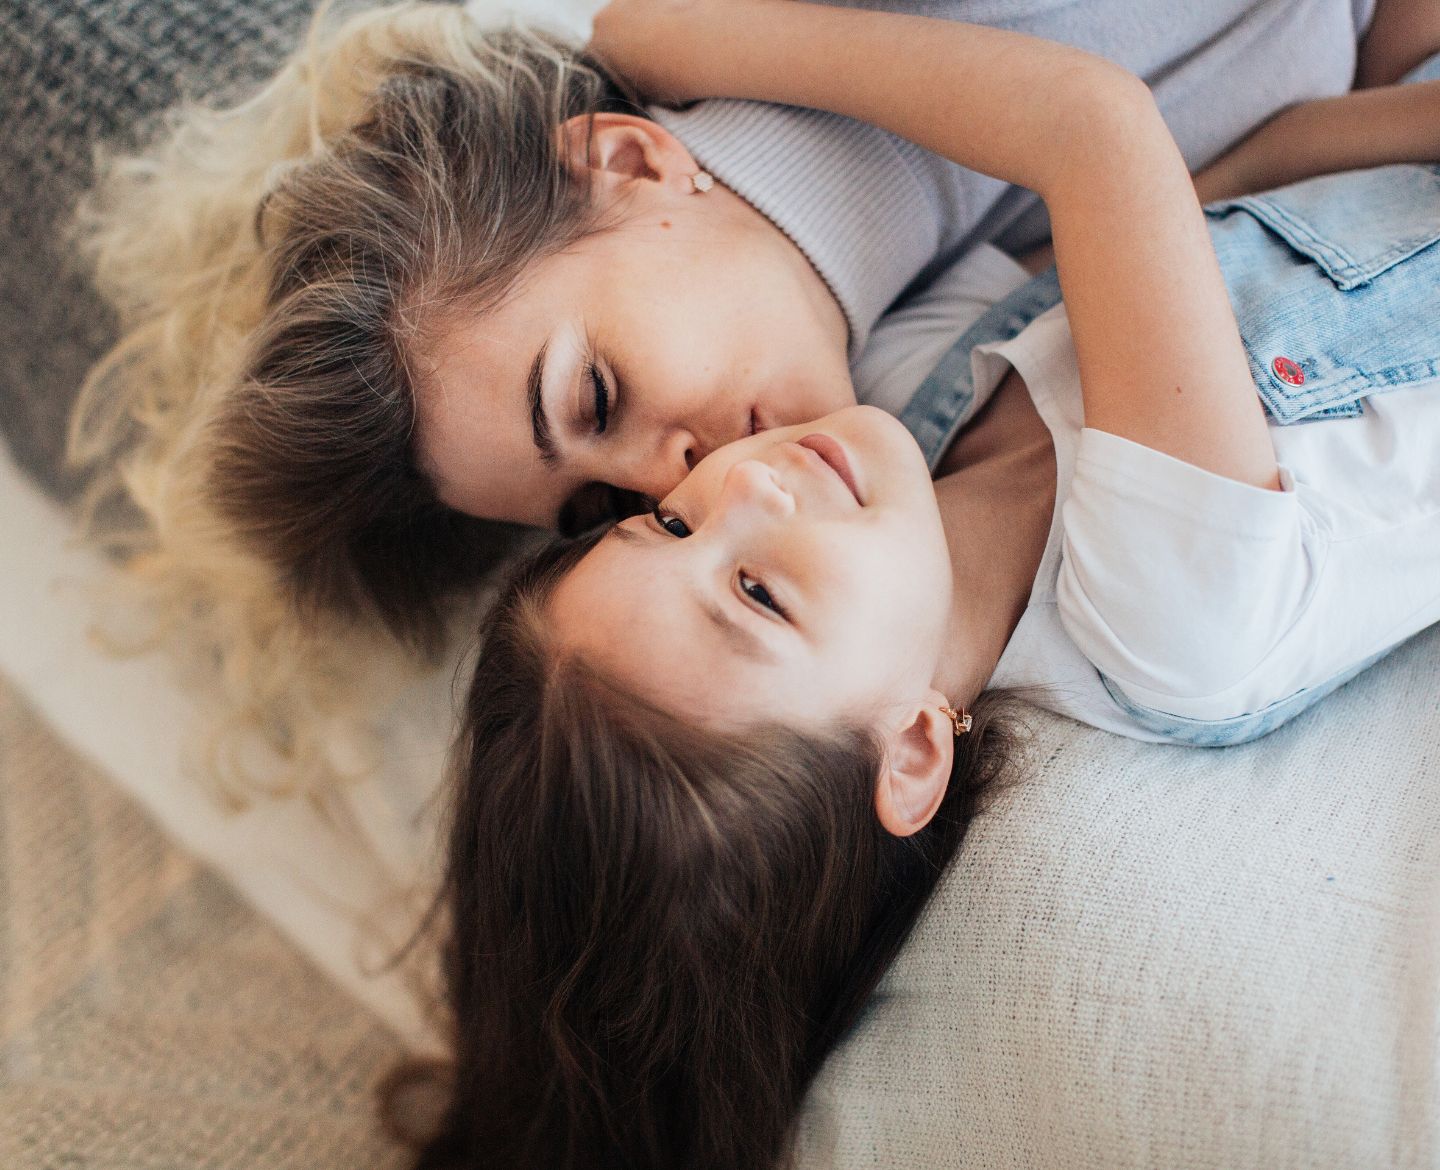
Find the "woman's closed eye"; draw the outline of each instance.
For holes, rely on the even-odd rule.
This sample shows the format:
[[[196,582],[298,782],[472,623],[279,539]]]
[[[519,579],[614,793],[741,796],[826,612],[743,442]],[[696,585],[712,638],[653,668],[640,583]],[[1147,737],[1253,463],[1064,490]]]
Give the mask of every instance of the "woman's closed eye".
[[[594,434],[602,434],[606,431],[613,408],[609,389],[597,365],[592,361],[587,364],[586,373],[591,383],[593,391],[593,418],[589,421],[593,423]]]

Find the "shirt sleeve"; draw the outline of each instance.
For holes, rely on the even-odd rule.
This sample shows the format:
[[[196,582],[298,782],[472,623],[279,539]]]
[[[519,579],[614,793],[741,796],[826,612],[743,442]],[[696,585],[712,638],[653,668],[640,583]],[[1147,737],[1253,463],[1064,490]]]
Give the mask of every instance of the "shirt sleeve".
[[[1313,598],[1325,560],[1325,534],[1309,519],[1289,470],[1281,466],[1282,491],[1265,490],[1223,477],[1107,432],[1085,427],[1079,436],[1073,480],[1062,510],[1063,540],[1056,599],[1065,631],[1093,664],[1136,703],[1190,719],[1222,719],[1254,711],[1291,692],[1292,672],[1277,665],[1277,652]]]

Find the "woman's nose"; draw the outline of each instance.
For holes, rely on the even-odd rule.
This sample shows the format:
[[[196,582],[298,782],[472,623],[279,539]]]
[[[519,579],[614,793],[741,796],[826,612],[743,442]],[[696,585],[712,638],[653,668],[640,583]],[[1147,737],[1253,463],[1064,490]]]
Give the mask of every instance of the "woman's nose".
[[[652,431],[649,437],[637,436],[622,449],[601,458],[598,465],[590,468],[591,478],[659,500],[677,488],[701,457],[693,434],[684,428],[667,428],[657,436]]]
[[[687,428],[677,426],[669,429],[662,435],[659,446],[658,461],[660,466],[679,471],[682,478],[689,473],[705,454],[700,448],[700,444],[694,434]]]

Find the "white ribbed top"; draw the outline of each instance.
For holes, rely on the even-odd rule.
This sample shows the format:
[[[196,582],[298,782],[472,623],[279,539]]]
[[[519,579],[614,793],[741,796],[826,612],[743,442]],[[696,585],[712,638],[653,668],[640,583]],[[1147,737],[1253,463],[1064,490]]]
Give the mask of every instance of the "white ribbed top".
[[[848,119],[820,111],[757,103],[708,101],[679,112],[656,108],[650,112],[687,145],[699,164],[780,227],[813,263],[840,303],[850,327],[850,355],[853,361],[863,347],[873,324],[910,280],[936,253],[941,244],[942,221],[933,188],[910,162],[921,151],[905,141]]]
[[[850,325],[850,361],[857,360],[881,314],[911,285],[923,286],[972,243],[991,239],[1015,249],[1043,239],[1048,226],[1032,212],[1034,196],[966,170],[881,130],[824,112],[719,98],[676,110],[655,106],[647,111],[687,147],[698,163],[777,225],[805,254],[834,293]],[[870,0],[855,7],[880,7],[1012,28],[1077,45],[1115,60],[1148,80],[1189,165],[1200,166],[1259,123],[1293,102],[1345,92],[1352,81],[1357,31],[1367,25],[1374,0],[1151,0],[1142,5],[1115,0]]]

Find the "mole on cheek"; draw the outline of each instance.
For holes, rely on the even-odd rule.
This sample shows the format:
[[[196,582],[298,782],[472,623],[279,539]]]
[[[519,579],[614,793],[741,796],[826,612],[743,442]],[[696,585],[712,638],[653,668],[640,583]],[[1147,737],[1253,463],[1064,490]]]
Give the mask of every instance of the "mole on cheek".
[[[662,220],[660,226],[664,229],[670,229],[672,226],[671,222]]]

